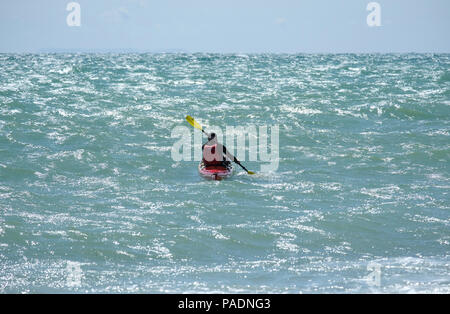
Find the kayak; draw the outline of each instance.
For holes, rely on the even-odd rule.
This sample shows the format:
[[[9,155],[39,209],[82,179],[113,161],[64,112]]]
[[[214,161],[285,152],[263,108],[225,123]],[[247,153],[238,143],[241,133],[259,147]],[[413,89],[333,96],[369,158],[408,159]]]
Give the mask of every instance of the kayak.
[[[221,180],[232,176],[233,172],[233,168],[231,164],[227,166],[223,165],[215,166],[205,166],[201,161],[198,167],[198,168],[198,169],[200,176],[201,176],[206,179],[217,180]]]

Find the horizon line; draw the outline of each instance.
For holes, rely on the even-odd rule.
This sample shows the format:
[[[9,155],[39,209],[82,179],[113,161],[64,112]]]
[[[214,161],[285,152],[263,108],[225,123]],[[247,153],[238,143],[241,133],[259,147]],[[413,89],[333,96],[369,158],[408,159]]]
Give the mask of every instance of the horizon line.
[[[236,55],[240,54],[247,55],[276,54],[282,55],[311,54],[450,54],[450,51],[338,51],[334,52],[330,51],[299,51],[295,52],[273,51],[208,51],[190,51],[182,49],[161,49],[151,50],[129,49],[119,48],[115,49],[61,49],[57,48],[55,49],[46,49],[15,51],[0,51],[0,54],[80,54],[155,54],[217,54]]]

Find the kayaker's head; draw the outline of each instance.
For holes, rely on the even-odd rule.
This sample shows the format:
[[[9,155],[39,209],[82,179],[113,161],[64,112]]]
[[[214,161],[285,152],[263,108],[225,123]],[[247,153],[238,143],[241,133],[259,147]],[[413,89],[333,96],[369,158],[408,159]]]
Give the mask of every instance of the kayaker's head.
[[[208,141],[211,142],[216,142],[217,140],[216,134],[214,133],[210,133],[208,136]]]

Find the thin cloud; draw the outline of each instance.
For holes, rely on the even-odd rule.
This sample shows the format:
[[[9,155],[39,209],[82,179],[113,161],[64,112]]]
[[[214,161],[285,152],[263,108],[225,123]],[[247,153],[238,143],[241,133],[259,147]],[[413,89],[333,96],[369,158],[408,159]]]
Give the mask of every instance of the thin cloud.
[[[130,15],[128,10],[126,8],[120,7],[121,8],[117,8],[110,10],[106,11],[102,13],[102,17],[109,22],[118,23],[124,22],[130,19]]]
[[[274,22],[274,23],[278,25],[282,25],[286,23],[287,21],[287,19],[282,17],[279,17],[275,19]]]

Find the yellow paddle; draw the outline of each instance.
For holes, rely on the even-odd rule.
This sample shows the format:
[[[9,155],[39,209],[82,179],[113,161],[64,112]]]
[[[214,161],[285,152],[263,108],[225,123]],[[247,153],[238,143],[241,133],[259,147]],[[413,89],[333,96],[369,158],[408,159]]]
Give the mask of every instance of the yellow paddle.
[[[191,124],[194,128],[196,128],[200,130],[205,134],[208,135],[204,130],[202,126],[198,123],[195,120],[195,119],[188,115],[187,114],[186,119],[190,125]],[[234,162],[238,164],[240,166],[250,175],[256,174],[255,173],[255,172],[247,170],[234,156]]]
[[[193,127],[198,129],[202,131],[202,132],[206,134],[206,133],[203,129],[201,125],[194,120],[195,119],[188,115],[187,114],[186,119]]]

